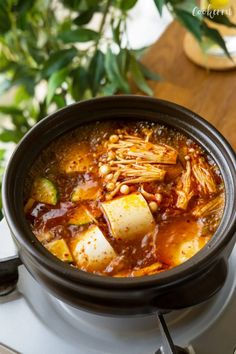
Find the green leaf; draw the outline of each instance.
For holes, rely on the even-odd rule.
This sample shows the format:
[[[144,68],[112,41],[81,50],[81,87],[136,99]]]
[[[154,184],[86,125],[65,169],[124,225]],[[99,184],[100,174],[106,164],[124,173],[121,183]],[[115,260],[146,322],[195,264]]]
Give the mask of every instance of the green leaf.
[[[173,5],[174,10],[178,9],[187,12],[188,12],[192,17],[194,12],[194,17],[196,17],[201,20],[203,19],[203,17],[199,7],[198,6],[196,1],[194,0],[183,0],[174,4]]]
[[[85,68],[81,66],[71,72],[72,82],[71,90],[71,94],[74,100],[77,101],[83,98],[87,89],[89,88],[89,77],[88,73]]]
[[[4,160],[6,150],[4,149],[0,149],[0,165],[1,165],[3,158]]]
[[[47,115],[46,104],[46,100],[43,100],[45,101],[39,103],[39,109],[37,114],[35,118],[36,118],[36,121],[40,121],[42,119]]]
[[[29,24],[28,20],[27,15],[26,13],[24,13],[16,15],[16,27],[21,30],[23,31],[27,30],[28,22]]]
[[[141,59],[144,55],[148,49],[150,47],[148,46],[144,46],[146,47],[142,47],[137,49],[132,49],[132,51],[135,55],[136,59]]]
[[[162,79],[162,77],[157,73],[149,69],[144,65],[141,63],[139,63],[140,68],[145,78],[153,81],[161,81]]]
[[[52,101],[52,102],[56,103],[57,107],[58,109],[59,107],[59,109],[64,107],[65,105],[66,107],[66,102],[63,96],[61,95],[54,95]]]
[[[17,130],[3,129],[5,130],[0,133],[0,141],[5,142],[13,142],[18,143],[20,139],[21,139],[23,135],[22,134],[19,130]]]
[[[35,83],[35,79],[34,79],[30,76],[24,76],[26,77],[22,77],[14,80],[13,79],[12,86],[24,85],[25,88],[29,95],[32,96],[34,95]]]
[[[14,12],[19,13],[17,14],[21,13],[20,14],[27,12],[32,8],[35,3],[35,0],[18,0],[15,6],[14,7]]]
[[[87,11],[81,12],[73,21],[73,23],[77,25],[78,26],[84,25],[90,22],[94,14],[94,11],[93,10],[89,10]]]
[[[48,88],[46,100],[47,105],[49,105],[54,95],[57,88],[64,82],[66,78],[68,73],[68,69],[66,68],[64,69],[59,70],[61,71],[55,72],[53,73],[49,80],[48,84]]]
[[[202,23],[200,19],[194,16],[188,12],[187,11],[175,8],[175,10],[174,11],[176,16],[179,20],[186,28],[188,30],[189,30],[198,41],[201,42],[202,36],[202,29],[201,25]]]
[[[25,127],[28,127],[27,121],[23,114],[23,112],[20,113],[22,114],[13,115],[11,118],[12,121],[15,126],[20,129],[23,128],[23,131]]]
[[[99,38],[99,34],[96,32],[92,30],[84,28],[79,28],[75,30],[70,30],[59,33],[59,39],[60,39],[65,43],[84,42],[86,42],[96,40]]]
[[[101,91],[102,95],[111,95],[115,94],[118,90],[117,84],[114,82],[112,83],[108,83],[101,88]]]
[[[41,48],[37,48],[35,45],[34,39],[33,41],[28,41],[27,46],[29,53],[36,63],[40,63],[44,61],[45,59],[45,53],[41,51],[43,50]]]
[[[60,1],[64,6],[68,8],[76,11],[76,9],[77,11],[80,5],[81,1],[82,0],[60,0]]]
[[[50,57],[45,63],[42,71],[42,75],[43,77],[47,77],[51,75],[55,72],[61,69],[71,63],[73,59],[76,55],[77,54],[77,50],[73,47],[69,49],[67,49],[61,50],[53,53]]]
[[[3,51],[2,49],[0,57],[0,72],[5,72],[9,70],[14,69],[15,66],[15,62],[6,57],[6,56]]]
[[[113,37],[114,41],[120,46],[121,42],[121,39],[122,35],[120,27],[121,27],[122,22],[121,18],[116,25],[115,23],[114,25],[114,21],[112,21],[111,26]]]
[[[34,95],[35,86],[36,76],[37,71],[32,69],[29,65],[25,65],[25,63],[14,63],[14,65],[12,68],[13,75],[11,81],[11,86],[22,85],[23,85],[30,96]]]
[[[160,15],[161,17],[162,15],[162,11],[163,7],[165,4],[165,0],[154,0],[154,2],[157,8]]]
[[[89,66],[90,84],[93,96],[95,96],[98,90],[101,83],[101,81],[105,74],[105,66],[104,68],[105,55],[99,50],[97,50],[91,61]]]
[[[22,113],[22,111],[16,107],[14,106],[2,106],[1,104],[0,109],[0,113],[2,113],[8,115],[21,115]]]
[[[4,34],[10,30],[11,28],[10,10],[9,8],[8,1],[6,0],[1,0],[0,3],[0,34]]]
[[[204,14],[206,18],[212,21],[212,22],[224,25],[228,27],[236,28],[236,24],[230,21],[230,20],[225,14],[221,13],[218,14],[216,13],[215,12],[213,18],[210,14],[210,13],[207,12]]]
[[[129,51],[126,49],[124,49],[122,48],[117,56],[117,60],[118,64],[122,77],[126,77],[128,71],[129,63]]]
[[[117,56],[114,54],[112,52],[110,48],[108,48],[105,58],[105,67],[107,75],[111,83],[113,82],[117,83],[117,87],[125,93],[130,93],[130,88],[126,78],[123,77],[120,71],[117,60]]]
[[[202,26],[202,31],[203,35],[204,35],[215,43],[221,48],[222,48],[225,53],[228,57],[230,60],[231,58],[231,57],[229,53],[223,38],[222,37],[218,30],[217,30],[213,28],[208,27],[206,23],[203,23]]]
[[[92,8],[96,8],[99,3],[99,0],[60,0],[61,3],[68,8],[75,11],[86,11]]]
[[[26,90],[24,86],[22,86],[24,85],[20,86],[15,90],[14,103],[15,105],[19,105],[21,102],[25,102],[29,100],[31,97],[27,91]]]
[[[134,81],[140,90],[147,94],[148,95],[153,95],[153,91],[152,90],[148,85],[140,68],[139,64],[136,60],[136,59],[132,54],[130,57],[130,70]]]
[[[25,118],[23,110],[20,109],[14,106],[0,106],[0,113],[4,115],[10,116],[12,122],[18,131],[25,132],[28,130],[29,126],[29,125],[26,118]]]
[[[21,117],[20,115],[14,116],[11,117],[11,120],[15,128],[14,130],[18,132],[17,133],[16,135],[20,138],[17,138],[20,140],[23,136],[31,127],[28,123],[26,118],[25,118],[22,113]]]
[[[120,4],[120,8],[124,11],[128,11],[129,10],[135,6],[137,2],[137,0],[121,0]]]

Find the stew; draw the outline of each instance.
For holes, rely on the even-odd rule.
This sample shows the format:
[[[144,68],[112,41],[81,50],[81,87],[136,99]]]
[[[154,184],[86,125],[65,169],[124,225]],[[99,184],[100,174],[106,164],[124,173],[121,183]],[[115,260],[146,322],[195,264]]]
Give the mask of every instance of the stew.
[[[224,185],[219,169],[211,157],[194,141],[176,130],[156,123],[115,121],[117,122],[98,122],[81,127],[60,137],[43,151],[32,166],[25,184],[25,202],[24,209],[26,217],[36,237],[49,251],[63,262],[67,262],[81,270],[105,276],[128,277],[149,275],[164,271],[185,262],[205,246],[215,232],[220,222],[224,206]]]

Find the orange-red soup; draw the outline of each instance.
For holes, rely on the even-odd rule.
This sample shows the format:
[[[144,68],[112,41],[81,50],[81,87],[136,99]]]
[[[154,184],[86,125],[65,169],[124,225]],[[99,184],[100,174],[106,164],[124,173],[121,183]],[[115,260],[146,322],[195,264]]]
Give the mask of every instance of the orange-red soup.
[[[106,276],[129,277],[154,274],[174,267],[186,261],[203,248],[215,232],[220,222],[224,205],[224,185],[218,168],[209,155],[195,142],[176,130],[155,123],[141,122],[117,122],[96,123],[81,127],[59,138],[43,151],[32,167],[25,185],[25,213],[34,234],[43,245],[58,258],[82,270]]]

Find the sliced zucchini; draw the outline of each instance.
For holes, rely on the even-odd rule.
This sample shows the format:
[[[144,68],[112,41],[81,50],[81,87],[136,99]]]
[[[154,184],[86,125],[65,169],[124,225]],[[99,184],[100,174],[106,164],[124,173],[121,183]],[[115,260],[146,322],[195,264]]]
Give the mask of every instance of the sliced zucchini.
[[[93,218],[90,213],[84,206],[81,206],[73,210],[73,212],[70,217],[69,222],[69,224],[73,225],[77,225],[79,226],[87,224],[92,222],[93,220]]]
[[[56,205],[56,204],[58,200],[58,192],[55,186],[49,179],[45,178],[36,178],[33,184],[32,190],[31,193],[31,198],[39,202],[52,205]]]
[[[51,242],[45,245],[45,246],[51,253],[64,262],[69,262],[69,263],[73,262],[73,259],[67,244],[64,239],[60,239]]]
[[[100,192],[99,185],[98,187],[97,183],[93,183],[89,182],[91,183],[87,183],[79,185],[73,190],[71,197],[71,201],[74,202],[82,201],[87,200],[94,200],[99,196]]]

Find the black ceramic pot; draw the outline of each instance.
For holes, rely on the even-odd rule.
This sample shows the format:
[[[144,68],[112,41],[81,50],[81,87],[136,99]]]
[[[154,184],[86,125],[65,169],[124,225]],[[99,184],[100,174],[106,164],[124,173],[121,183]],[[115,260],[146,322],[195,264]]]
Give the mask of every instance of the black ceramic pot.
[[[14,239],[17,245],[22,262],[35,279],[57,297],[73,306],[97,313],[117,315],[136,315],[149,313],[159,310],[172,310],[194,305],[208,299],[213,295],[223,286],[227,273],[228,258],[235,242],[234,234],[236,226],[236,165],[235,154],[227,142],[213,126],[194,113],[180,106],[165,101],[139,96],[114,96],[89,100],[71,105],[42,120],[24,137],[16,149],[11,159],[6,172],[3,185],[3,197],[4,213]],[[221,171],[225,185],[226,201],[223,217],[219,228],[208,244],[197,254],[189,260],[181,265],[157,275],[134,278],[116,278],[99,276],[77,270],[62,262],[48,252],[35,237],[25,219],[23,209],[23,186],[28,170],[41,150],[57,137],[66,132],[88,122],[100,120],[112,120],[110,119],[145,120],[163,123],[178,129],[202,145],[217,163]]]

